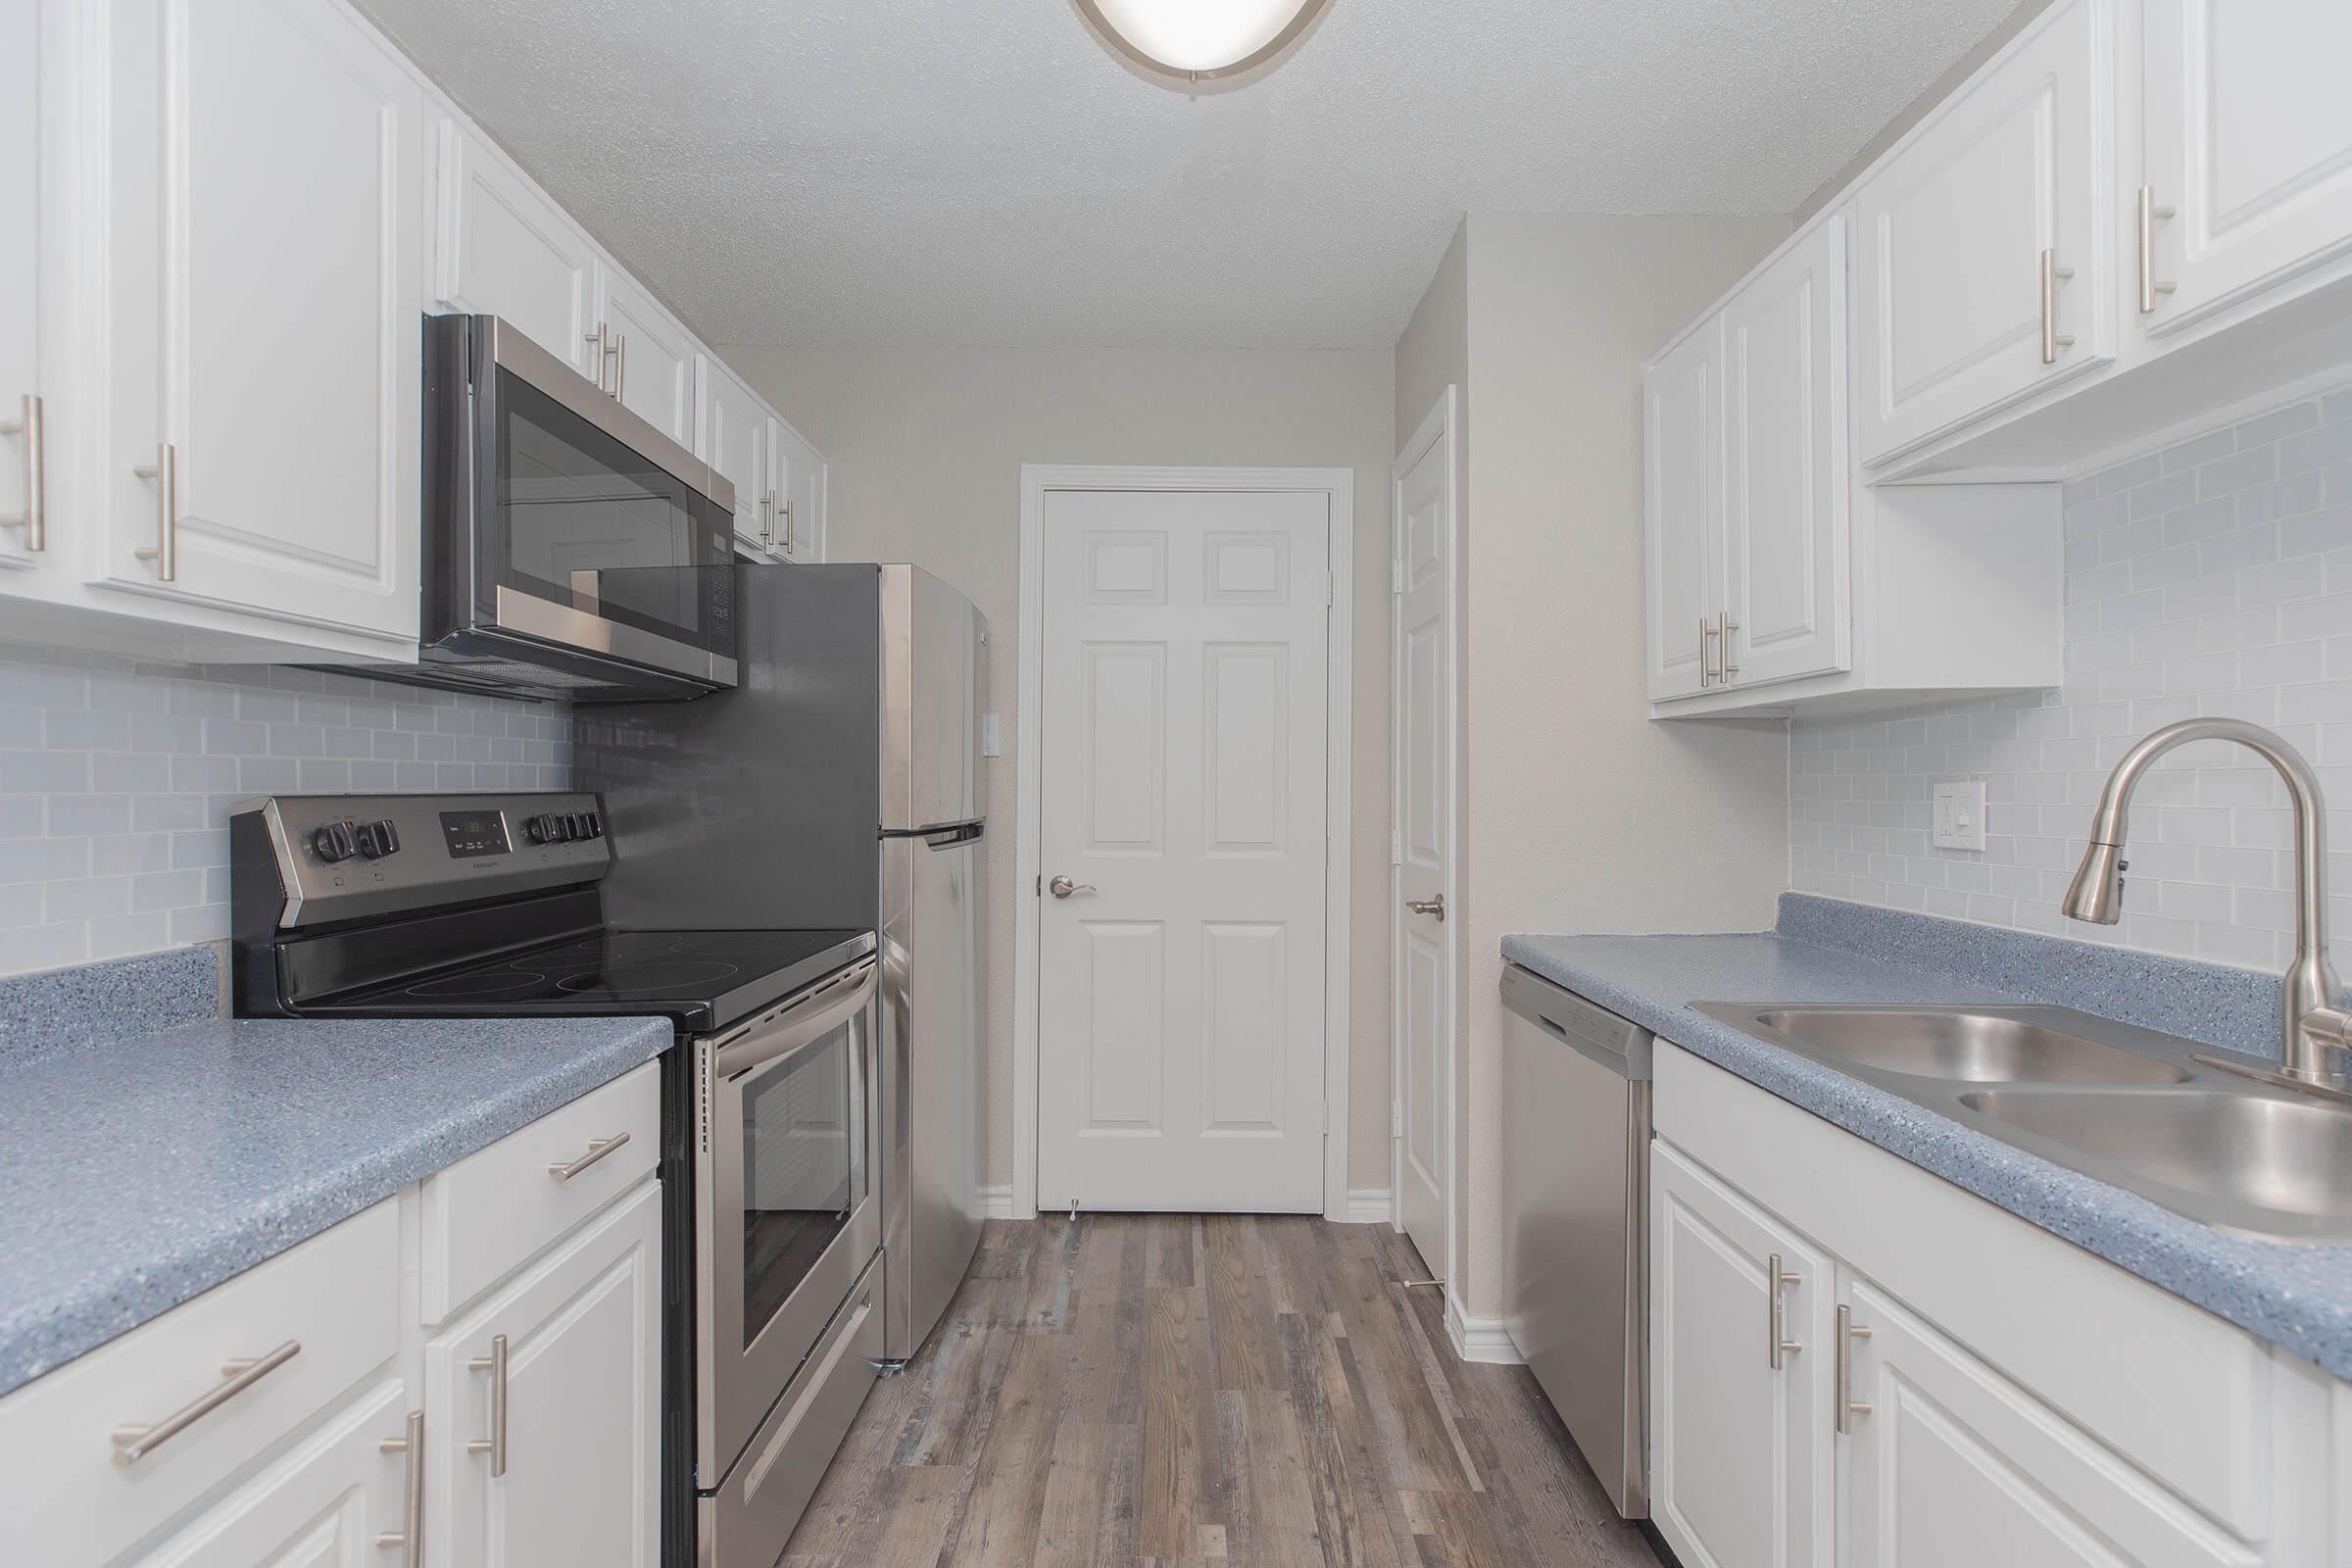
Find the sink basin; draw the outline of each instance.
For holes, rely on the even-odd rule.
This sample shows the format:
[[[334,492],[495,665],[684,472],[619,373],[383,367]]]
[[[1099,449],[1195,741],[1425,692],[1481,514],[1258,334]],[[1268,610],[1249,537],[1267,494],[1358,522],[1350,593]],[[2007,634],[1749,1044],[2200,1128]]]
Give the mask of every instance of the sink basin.
[[[2352,1111],[2322,1104],[2227,1092],[2074,1093],[1981,1090],[1960,1095],[1960,1103],[1996,1122],[2111,1164],[2120,1171],[2190,1195],[2318,1222],[2329,1230],[2352,1220]],[[2253,1216],[2230,1221],[2240,1228],[2276,1231]]]
[[[2193,1075],[2181,1065],[2069,1033],[2040,1022],[1996,1011],[1959,1008],[1790,1007],[1753,1012],[1754,1022],[1818,1052],[1870,1067],[1914,1076],[1971,1083],[2163,1085],[2185,1083]]]

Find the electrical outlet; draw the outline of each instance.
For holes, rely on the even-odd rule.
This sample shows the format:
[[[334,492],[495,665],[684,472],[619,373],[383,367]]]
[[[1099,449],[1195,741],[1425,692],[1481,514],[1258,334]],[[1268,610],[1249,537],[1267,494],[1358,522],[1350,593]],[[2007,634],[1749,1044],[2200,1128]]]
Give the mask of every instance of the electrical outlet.
[[[1982,852],[1986,849],[1985,824],[1985,784],[1981,781],[1939,781],[1934,787],[1933,846],[1941,849]]]

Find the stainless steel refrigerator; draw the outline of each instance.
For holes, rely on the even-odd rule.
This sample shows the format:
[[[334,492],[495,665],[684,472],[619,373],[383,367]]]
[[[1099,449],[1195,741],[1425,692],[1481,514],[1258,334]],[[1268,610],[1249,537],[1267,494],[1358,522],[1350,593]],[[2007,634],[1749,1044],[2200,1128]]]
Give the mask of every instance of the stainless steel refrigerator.
[[[740,564],[740,685],[694,702],[580,707],[574,716],[574,788],[603,793],[615,862],[604,888],[608,921],[620,926],[727,928],[874,927],[879,933],[885,1356],[910,1357],[935,1326],[977,1249],[984,792],[979,772],[980,706],[986,683],[987,622],[970,602],[943,581],[909,565]]]

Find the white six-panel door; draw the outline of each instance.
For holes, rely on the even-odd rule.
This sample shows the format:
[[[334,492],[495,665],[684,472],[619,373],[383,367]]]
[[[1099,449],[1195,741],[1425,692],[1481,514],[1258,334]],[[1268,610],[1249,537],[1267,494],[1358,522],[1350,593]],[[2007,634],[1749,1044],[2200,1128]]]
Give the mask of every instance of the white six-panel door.
[[[1396,1220],[1415,1244],[1427,1268],[1442,1275],[1449,1269],[1449,1096],[1452,1026],[1451,945],[1459,922],[1440,918],[1450,880],[1452,769],[1452,436],[1449,400],[1399,458],[1395,513],[1393,657],[1394,737],[1393,813],[1396,895],[1392,966],[1396,1036]]]
[[[1330,502],[1323,492],[1052,492],[1046,498],[1043,526],[1041,878],[1070,878],[1069,897],[1041,897],[1038,1197],[1041,1208],[1322,1212],[1324,1201],[1325,773]]]

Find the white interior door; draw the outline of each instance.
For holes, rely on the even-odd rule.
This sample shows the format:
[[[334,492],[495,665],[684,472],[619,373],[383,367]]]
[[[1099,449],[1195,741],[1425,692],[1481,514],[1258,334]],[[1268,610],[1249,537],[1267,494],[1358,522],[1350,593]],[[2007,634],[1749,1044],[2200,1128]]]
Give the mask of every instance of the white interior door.
[[[1450,1083],[1452,1047],[1452,925],[1444,918],[1451,861],[1453,470],[1450,396],[1398,460],[1395,508],[1393,653],[1393,857],[1397,904],[1393,918],[1393,988],[1396,1059],[1395,1186],[1396,1219],[1435,1274],[1448,1270]]]
[[[1323,1211],[1323,1066],[1330,501],[1322,492],[1053,492],[1043,511],[1041,873],[1049,882],[1068,878],[1066,897],[1040,890],[1039,1204],[1131,1211]]]

